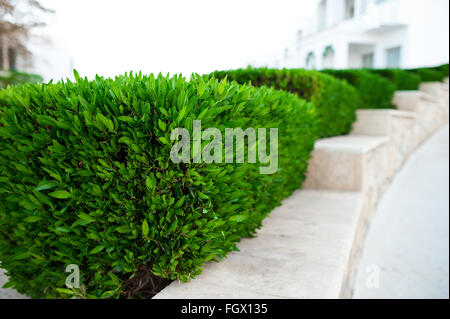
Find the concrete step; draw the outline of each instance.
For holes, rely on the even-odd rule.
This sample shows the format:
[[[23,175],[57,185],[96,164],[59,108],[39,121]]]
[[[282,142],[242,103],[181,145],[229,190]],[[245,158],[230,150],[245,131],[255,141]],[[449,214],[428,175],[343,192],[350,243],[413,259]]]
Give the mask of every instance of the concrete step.
[[[414,132],[416,121],[416,112],[395,110],[380,109],[378,110],[357,110],[357,120],[353,126],[353,130],[351,134],[356,135],[383,136],[389,137],[389,142],[387,160],[387,170],[388,178],[392,179],[395,174],[401,167],[413,150],[417,147],[418,143],[414,135],[410,132]]]
[[[362,192],[368,196],[368,201],[374,206],[388,184],[388,161],[389,137],[385,136],[364,136],[350,135],[324,139],[317,141],[310,160],[306,180],[303,185],[303,189],[324,190],[349,191]]]
[[[176,298],[186,298],[190,299],[205,298],[232,299],[237,298],[337,298],[351,295],[352,280],[348,274],[354,272],[353,261],[358,260],[360,246],[353,243],[358,240],[357,229],[362,229],[358,225],[366,223],[364,219],[367,209],[364,203],[364,195],[359,192],[340,192],[304,190],[295,192],[291,197],[287,199],[264,220],[263,227],[256,238],[243,240],[238,244],[239,252],[233,252],[224,260],[218,263],[211,262],[206,265],[202,274],[188,283],[174,282],[157,295],[155,299]]]
[[[414,126],[415,113],[410,111],[404,111],[389,109],[363,109],[357,111],[357,120],[353,125],[352,135],[364,135],[387,136],[393,137],[397,131],[404,127],[403,122],[407,121],[407,128]]]
[[[436,96],[420,91],[397,91],[394,97],[393,103],[397,106],[399,110],[415,112],[416,118],[416,122],[413,134],[417,145],[419,145],[426,139],[448,122],[448,108]]]
[[[434,97],[439,100],[440,104],[442,104],[448,111],[449,105],[449,88],[448,83],[442,82],[425,82],[420,85],[420,86],[419,90]]]
[[[424,82],[420,84],[419,91],[433,96],[439,99],[443,97],[441,93],[448,93],[449,89],[448,83],[446,82]]]

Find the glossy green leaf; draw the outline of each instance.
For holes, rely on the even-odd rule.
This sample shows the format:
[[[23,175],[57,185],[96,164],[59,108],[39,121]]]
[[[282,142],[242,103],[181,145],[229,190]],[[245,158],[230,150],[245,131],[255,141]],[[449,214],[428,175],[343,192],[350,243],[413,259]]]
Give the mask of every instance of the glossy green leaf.
[[[48,194],[49,196],[60,199],[66,199],[71,197],[71,193],[68,192],[63,190],[59,190],[52,192]]]

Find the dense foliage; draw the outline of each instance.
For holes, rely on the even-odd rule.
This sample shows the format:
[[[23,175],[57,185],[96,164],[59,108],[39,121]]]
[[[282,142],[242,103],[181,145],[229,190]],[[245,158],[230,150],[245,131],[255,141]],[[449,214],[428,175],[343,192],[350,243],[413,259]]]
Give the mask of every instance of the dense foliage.
[[[346,83],[331,76],[315,71],[311,71],[300,69],[284,69],[250,68],[225,71],[217,71],[209,75],[221,79],[226,77],[230,80],[236,81],[239,83],[250,83],[255,86],[268,86],[294,93],[302,98],[312,102],[316,106],[319,121],[320,137],[327,137],[346,134],[350,132],[352,128],[352,124],[356,118],[356,110],[360,103],[358,95],[354,88]]]
[[[235,244],[244,236],[252,236],[268,213],[303,183],[311,150],[317,137],[317,118],[314,106],[292,94],[267,88],[259,88],[194,76],[189,82],[180,77],[129,75],[108,79],[97,77],[92,82],[76,75],[76,82],[49,84],[29,84],[0,90],[0,267],[6,269],[11,281],[6,285],[32,297],[59,297],[78,296],[90,298],[118,297],[126,292],[123,283],[143,269],[163,278],[187,280],[199,274],[205,261],[220,259],[236,248]],[[278,171],[273,175],[262,175],[259,171],[260,164],[174,164],[169,157],[172,144],[170,133],[175,127],[185,127],[192,133],[193,119],[202,120],[202,128],[215,127],[223,133],[225,128],[279,128]],[[348,92],[334,91],[337,101],[344,95],[353,96],[347,85],[324,76],[313,75],[324,83],[311,80],[309,91],[322,91],[327,83]],[[70,264],[80,265],[82,288],[73,290],[65,289],[65,267]],[[336,104],[329,97],[330,109]]]
[[[449,64],[443,64],[445,65],[436,66],[438,67],[434,67],[431,69],[440,72],[444,78],[449,77]]]
[[[441,69],[427,68],[418,68],[416,69],[412,69],[408,70],[408,71],[418,75],[421,79],[421,82],[441,82],[446,76],[444,71],[443,73]]]
[[[324,70],[324,72],[340,79],[346,80],[350,84],[356,88],[360,98],[360,103],[357,107],[361,109],[388,108],[394,108],[392,102],[396,89],[394,84],[382,77],[364,70],[354,69],[350,69],[348,70]]]
[[[97,77],[92,82],[75,74],[76,82],[39,84],[41,77],[16,72],[0,80],[1,85],[29,83],[0,89],[0,268],[5,268],[10,279],[6,285],[32,297],[58,298],[63,297],[104,298],[130,295],[128,282],[150,275],[161,278],[187,280],[199,274],[205,261],[223,259],[242,237],[252,236],[269,212],[303,183],[309,157],[316,139],[350,133],[357,108],[390,108],[394,90],[416,90],[421,81],[440,81],[448,75],[448,64],[443,66],[404,71],[395,69],[371,70],[326,70],[322,72],[292,69],[251,68],[217,72],[203,76],[193,76],[189,82],[182,77],[129,75],[108,79]],[[272,175],[259,174],[262,163],[224,163],[224,153],[221,163],[196,163],[176,164],[169,159],[172,146],[171,131],[178,127],[186,128],[193,136],[193,120],[201,120],[203,129],[218,128],[223,137],[226,128],[278,128],[278,171]],[[65,288],[65,267],[70,264],[80,265],[82,287],[72,290]],[[204,140],[202,146],[208,145],[209,140]]]
[[[408,71],[400,69],[366,69],[371,73],[379,75],[387,79],[392,82],[395,86],[396,90],[418,90],[421,82],[421,77],[418,75]]]

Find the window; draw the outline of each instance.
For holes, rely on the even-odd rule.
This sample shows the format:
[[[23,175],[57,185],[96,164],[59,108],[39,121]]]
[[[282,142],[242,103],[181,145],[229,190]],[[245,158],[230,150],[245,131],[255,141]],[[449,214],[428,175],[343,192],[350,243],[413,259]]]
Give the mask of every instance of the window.
[[[16,70],[17,66],[16,63],[17,57],[16,50],[12,48],[9,48],[8,52],[9,58],[9,69],[12,70]]]
[[[345,13],[345,17],[346,19],[350,19],[354,17],[355,15],[355,0],[346,0]]]
[[[372,53],[367,53],[369,54],[364,54],[362,57],[362,62],[363,68],[373,68],[374,66],[374,54]]]
[[[306,69],[312,70],[315,69],[315,56],[313,52],[311,52],[307,55],[306,62]]]
[[[326,47],[323,54],[323,60],[322,67],[325,69],[330,69],[334,68],[334,57],[335,55],[333,47],[330,45]]]
[[[6,70],[4,71],[12,70],[16,70],[17,66],[17,50],[13,48],[5,48],[0,46],[0,70]]]
[[[389,68],[400,68],[401,64],[401,47],[396,47],[387,50],[387,61],[386,66]]]
[[[327,1],[326,0],[322,0],[319,4],[317,16],[318,25],[317,26],[319,31],[325,28],[326,26],[327,5]]]

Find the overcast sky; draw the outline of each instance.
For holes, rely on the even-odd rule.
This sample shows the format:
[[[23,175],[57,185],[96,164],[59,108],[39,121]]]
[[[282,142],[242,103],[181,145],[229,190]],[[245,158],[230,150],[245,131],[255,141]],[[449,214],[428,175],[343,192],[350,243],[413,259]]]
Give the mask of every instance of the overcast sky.
[[[158,0],[42,0],[43,4],[56,11],[44,33],[48,35],[72,57],[74,67],[82,74],[91,77],[96,74],[111,76],[132,70],[148,73],[166,72],[189,74],[193,72],[204,73],[217,69],[235,68],[251,64],[269,62],[294,39],[300,21],[314,12],[315,0]],[[59,63],[57,58],[53,58],[53,64]]]

